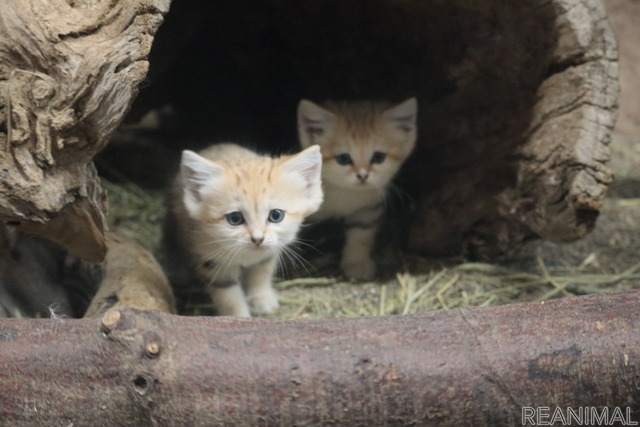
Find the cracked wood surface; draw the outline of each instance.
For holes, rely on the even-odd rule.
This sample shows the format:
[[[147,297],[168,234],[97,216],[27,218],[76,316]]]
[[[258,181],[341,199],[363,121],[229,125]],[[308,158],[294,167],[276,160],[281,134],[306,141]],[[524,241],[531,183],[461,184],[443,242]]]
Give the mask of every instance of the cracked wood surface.
[[[518,166],[517,198],[533,197],[536,201],[536,209],[526,212],[510,210],[517,219],[543,239],[555,242],[571,242],[583,237],[593,229],[613,174],[606,165],[610,157],[609,144],[617,113],[618,79],[617,46],[611,29],[605,18],[605,12],[600,2],[571,1],[553,3],[557,13],[558,42],[552,58],[554,73],[545,80],[538,90],[539,100],[534,107],[528,140],[519,150],[524,159]],[[512,207],[516,203],[511,192],[508,198]]]
[[[637,386],[640,365],[634,362],[640,357],[640,292],[634,291],[487,308],[467,308],[421,315],[305,321],[274,321],[220,317],[181,317],[158,312],[112,309],[100,319],[62,320],[0,320],[0,416],[6,425],[444,425],[517,425],[521,419],[521,407],[577,407],[588,406],[629,407],[634,415],[640,412],[640,397]]]
[[[154,34],[169,6],[169,0],[105,1],[23,0],[7,0],[0,3],[0,141],[0,218],[10,225],[53,240],[63,245],[73,254],[94,261],[103,260],[106,250],[104,237],[106,201],[92,162],[94,155],[103,148],[129,108],[148,69],[147,58]]]
[[[491,260],[502,255],[514,255],[530,238],[540,238],[554,242],[572,242],[592,232],[613,174],[606,165],[609,159],[609,144],[617,113],[618,85],[617,45],[600,2],[589,0],[557,0],[519,4],[518,8],[531,10],[521,15],[514,13],[496,24],[500,37],[487,38],[486,43],[504,52],[498,69],[516,69],[524,76],[537,67],[541,70],[528,79],[507,74],[502,81],[504,88],[496,87],[486,96],[499,99],[507,91],[523,100],[489,112],[476,131],[449,137],[458,146],[463,138],[472,141],[457,151],[459,158],[472,158],[474,163],[453,170],[444,184],[419,202],[419,209],[425,213],[417,216],[410,239],[411,247],[430,254],[463,252],[472,258]],[[517,41],[510,46],[502,43],[500,36]],[[527,55],[531,57],[527,63],[520,58]],[[535,88],[530,94],[525,90],[527,86]],[[508,24],[522,20],[515,28]],[[463,121],[458,128],[472,125]],[[485,132],[493,126],[495,131]]]

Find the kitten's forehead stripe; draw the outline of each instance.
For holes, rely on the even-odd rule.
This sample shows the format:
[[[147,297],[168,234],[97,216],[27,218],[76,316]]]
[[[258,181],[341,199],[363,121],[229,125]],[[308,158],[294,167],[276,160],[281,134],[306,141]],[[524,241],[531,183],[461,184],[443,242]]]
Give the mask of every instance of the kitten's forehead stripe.
[[[323,163],[330,161],[336,155],[343,153],[351,154],[355,163],[361,166],[370,163],[371,155],[376,151],[381,151],[388,155],[393,163],[403,163],[407,155],[407,140],[391,132],[388,126],[388,119],[384,118],[383,114],[395,105],[382,102],[329,102],[324,106],[336,116],[336,124],[334,132],[322,145]]]
[[[242,206],[250,207],[251,212],[247,212],[247,222],[256,222],[261,223],[262,219],[257,217],[257,215],[262,215],[261,208],[264,204],[278,178],[278,168],[283,162],[282,158],[273,158],[267,160],[263,158],[261,159],[248,159],[228,165],[229,173],[233,175],[231,185],[235,184],[233,191],[237,192],[239,208]]]
[[[271,168],[269,168],[267,180],[269,184],[273,184],[273,173],[275,169],[274,165],[273,164]]]

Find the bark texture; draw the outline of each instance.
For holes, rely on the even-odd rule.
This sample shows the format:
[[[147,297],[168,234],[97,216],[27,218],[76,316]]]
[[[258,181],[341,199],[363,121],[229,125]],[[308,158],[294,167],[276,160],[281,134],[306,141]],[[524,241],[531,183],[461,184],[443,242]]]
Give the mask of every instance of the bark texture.
[[[103,266],[104,276],[99,288],[86,312],[84,317],[101,315],[111,308],[124,307],[131,307],[141,310],[157,310],[169,313],[176,313],[176,305],[174,296],[169,283],[161,267],[151,253],[136,243],[120,234],[109,232],[107,238],[108,252]]]
[[[610,135],[616,118],[618,90],[617,47],[602,6],[598,1],[580,0],[560,0],[547,2],[531,2],[515,9],[534,8],[522,23],[510,16],[506,22],[497,21],[507,41],[498,37],[481,39],[486,51],[503,52],[505,56],[496,59],[495,67],[488,65],[484,57],[470,56],[466,65],[483,74],[487,72],[501,73],[504,81],[497,83],[521,98],[522,103],[513,100],[497,104],[490,99],[506,95],[498,86],[484,93],[486,100],[470,100],[477,107],[484,106],[486,112],[468,116],[469,120],[446,130],[450,141],[469,138],[470,143],[449,153],[443,147],[446,181],[419,202],[417,219],[412,230],[410,245],[419,250],[438,253],[460,247],[473,258],[490,259],[517,251],[526,240],[537,238],[562,243],[574,241],[586,235],[593,229],[612,177],[608,168]],[[529,26],[528,18],[536,21],[537,29]],[[532,83],[535,92],[526,93]],[[508,75],[516,69],[517,76]]]
[[[640,20],[640,2],[633,0],[604,0],[608,19],[612,27],[619,45],[620,79],[621,90],[619,99],[620,111],[613,134],[613,142],[612,149],[615,155],[610,166],[615,172],[618,183],[621,178],[640,180],[640,172],[637,167],[637,154],[640,150],[640,50],[637,43],[640,38],[640,28],[637,24]],[[638,189],[635,195],[640,194]]]
[[[168,10],[169,0],[102,1],[82,0],[5,0],[0,3],[0,156],[0,218],[8,224],[58,242],[75,255],[94,261],[102,261],[107,251],[104,237],[106,201],[91,159],[102,149],[128,110],[148,69],[147,57],[154,33],[162,21],[162,14]]]
[[[640,293],[600,294],[552,301],[487,308],[461,309],[424,315],[313,321],[272,321],[228,318],[180,317],[152,311],[110,310],[101,319],[63,320],[0,320],[0,418],[5,425],[365,425],[475,425],[510,426],[519,424],[522,406],[578,407],[583,406],[629,407],[636,420],[640,412],[640,392],[638,388],[640,349]]]

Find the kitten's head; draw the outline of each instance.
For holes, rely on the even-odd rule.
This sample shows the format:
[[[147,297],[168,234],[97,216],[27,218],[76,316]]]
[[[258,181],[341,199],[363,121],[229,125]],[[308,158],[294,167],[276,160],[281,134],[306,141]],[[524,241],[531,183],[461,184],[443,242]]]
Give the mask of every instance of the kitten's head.
[[[318,210],[323,200],[321,185],[321,157],[318,147],[311,147],[297,154],[276,158],[257,156],[231,162],[209,160],[193,152],[185,150],[182,155],[180,178],[183,189],[183,201],[188,215],[202,225],[201,232],[207,234],[205,239],[211,242],[217,241],[229,254],[220,253],[219,260],[227,256],[260,259],[271,253],[276,256],[278,250],[293,241],[304,218]]]
[[[316,144],[320,145],[323,158],[323,180],[337,186],[355,189],[384,189],[414,148],[417,135],[416,125],[417,103],[416,98],[411,98],[394,106],[386,104],[369,102],[347,103],[327,103],[322,107],[308,100],[302,100],[298,107],[298,130],[301,143],[304,148]]]

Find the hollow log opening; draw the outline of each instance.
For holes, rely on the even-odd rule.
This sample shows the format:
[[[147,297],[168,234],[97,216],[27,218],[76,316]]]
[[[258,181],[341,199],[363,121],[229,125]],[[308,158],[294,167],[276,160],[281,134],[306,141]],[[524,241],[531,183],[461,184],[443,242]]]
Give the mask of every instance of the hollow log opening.
[[[177,163],[179,150],[225,139],[252,143],[269,152],[296,150],[295,108],[301,98],[399,101],[413,95],[419,99],[419,138],[416,150],[399,175],[395,186],[406,196],[386,219],[396,227],[382,229],[380,241],[391,235],[412,253],[435,255],[465,253],[469,258],[490,259],[516,251],[526,240],[537,237],[556,242],[571,242],[592,231],[612,175],[605,166],[617,99],[616,46],[600,3],[593,0],[563,0],[515,2],[493,1],[343,0],[312,2],[278,0],[222,2],[176,0],[168,14],[170,0],[132,1],[7,0],[0,3],[0,221],[0,253],[10,255],[14,232],[25,232],[57,242],[74,257],[97,263],[107,259],[106,196],[92,160],[106,146],[134,101],[129,121],[169,104],[175,111],[174,126],[161,131],[170,140],[173,156],[129,152],[117,162],[135,161],[137,170],[152,176],[155,163]],[[115,300],[108,292],[96,310],[101,311]],[[65,269],[64,257],[55,257],[55,267]],[[166,184],[172,173],[157,169]],[[148,82],[136,99],[140,83]]]
[[[249,142],[274,153],[295,149],[297,142],[295,115],[298,100],[401,100],[414,95],[419,99],[419,138],[416,149],[395,183],[406,197],[401,217],[404,246],[427,255],[465,254],[471,258],[492,259],[518,249],[525,240],[538,237],[561,243],[581,238],[593,228],[611,175],[602,163],[607,160],[608,131],[615,116],[615,47],[606,23],[598,18],[604,11],[587,2],[552,2],[388,1],[334,0],[306,2],[268,0],[259,2],[175,2],[157,36],[150,57],[149,84],[136,100],[131,117],[139,117],[150,109],[169,104],[176,110],[177,147],[191,147],[189,140]]]

